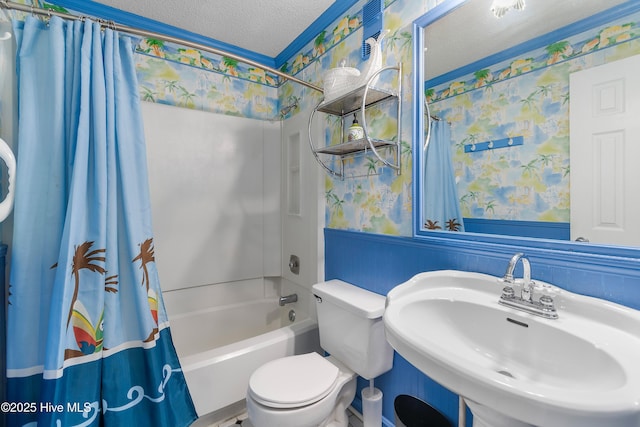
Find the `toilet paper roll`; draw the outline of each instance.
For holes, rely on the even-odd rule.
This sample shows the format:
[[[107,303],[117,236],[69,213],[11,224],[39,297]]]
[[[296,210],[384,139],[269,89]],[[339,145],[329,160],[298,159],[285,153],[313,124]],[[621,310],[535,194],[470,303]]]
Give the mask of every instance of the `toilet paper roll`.
[[[362,396],[363,420],[364,427],[381,427],[382,423],[382,400],[383,394],[380,389],[368,387],[363,389],[361,394]]]

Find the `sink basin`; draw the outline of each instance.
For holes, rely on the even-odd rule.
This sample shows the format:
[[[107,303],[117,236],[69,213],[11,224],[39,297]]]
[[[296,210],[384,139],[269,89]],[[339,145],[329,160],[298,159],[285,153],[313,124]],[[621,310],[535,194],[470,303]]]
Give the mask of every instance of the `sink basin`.
[[[387,339],[400,355],[432,379],[465,398],[474,415],[474,426],[550,426],[567,427],[640,426],[640,312],[611,302],[572,293],[539,281],[534,295],[543,291],[554,298],[559,319],[548,319],[497,303],[503,286],[495,276],[457,271],[437,271],[419,274],[389,292],[384,317]]]

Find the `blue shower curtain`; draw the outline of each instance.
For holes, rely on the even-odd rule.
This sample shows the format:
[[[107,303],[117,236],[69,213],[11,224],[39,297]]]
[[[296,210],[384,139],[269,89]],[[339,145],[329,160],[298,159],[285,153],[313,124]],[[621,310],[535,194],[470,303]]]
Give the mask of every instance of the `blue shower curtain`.
[[[29,15],[25,22],[14,22],[17,47],[19,110],[18,161],[8,310],[7,351],[8,401],[21,405],[8,412],[8,426],[155,426],[180,427],[189,425],[197,417],[171,339],[162,299],[155,263],[146,167],[146,154],[131,40],[90,21],[64,21],[54,16],[47,24]]]
[[[451,140],[450,125],[442,120],[431,121],[431,137],[424,154],[424,165],[423,176],[424,180],[423,191],[423,228],[434,230],[464,231],[464,225],[457,193],[454,171],[451,156],[452,145]]]

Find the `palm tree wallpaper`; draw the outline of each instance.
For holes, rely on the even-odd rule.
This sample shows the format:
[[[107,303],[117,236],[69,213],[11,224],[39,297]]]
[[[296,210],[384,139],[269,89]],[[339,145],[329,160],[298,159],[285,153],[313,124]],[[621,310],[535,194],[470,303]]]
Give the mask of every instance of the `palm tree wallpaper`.
[[[569,77],[570,73],[640,53],[640,14],[602,27],[593,29],[513,59],[425,90],[425,94],[430,99],[432,112],[451,123],[453,159],[461,208],[465,218],[559,222],[570,222],[569,143]],[[523,135],[525,145],[471,153],[464,153],[464,145]],[[430,223],[427,228],[444,226]]]
[[[568,113],[568,77],[570,72],[640,53],[638,39],[640,16],[631,16],[620,22],[615,22],[551,44],[543,48],[483,69],[436,87],[425,88],[425,94],[432,104],[432,112],[451,122],[458,192],[464,217],[566,222],[569,214]],[[144,100],[217,113],[266,120],[281,120],[310,110],[322,95],[301,86],[281,81],[263,70],[253,69],[224,57],[218,57],[151,39],[138,41],[136,60],[141,96]],[[410,22],[442,1],[385,0],[384,26],[391,31],[383,47],[385,65],[402,63],[403,67],[402,172],[400,176],[365,157],[350,159],[346,164],[348,179],[342,180],[325,178],[325,191],[330,195],[326,208],[327,227],[398,235],[412,235],[412,105],[415,95],[411,89],[412,38]],[[362,29],[360,11],[353,7],[280,68],[321,86],[324,73],[344,60],[351,66],[363,66],[359,55]],[[525,145],[512,149],[487,151],[471,154],[464,154],[464,144],[517,135],[525,136]],[[388,133],[395,125],[383,109],[367,122],[373,133]],[[432,225],[455,230],[456,223]],[[327,138],[332,137],[331,123],[327,123]]]

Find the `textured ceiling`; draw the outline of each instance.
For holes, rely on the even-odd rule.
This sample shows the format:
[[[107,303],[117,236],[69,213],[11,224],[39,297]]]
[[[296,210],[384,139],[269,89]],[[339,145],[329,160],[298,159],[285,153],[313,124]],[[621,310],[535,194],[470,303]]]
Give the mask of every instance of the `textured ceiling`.
[[[93,0],[96,2],[157,21],[220,41],[241,48],[270,57],[276,57],[333,4],[335,0],[136,0]]]

